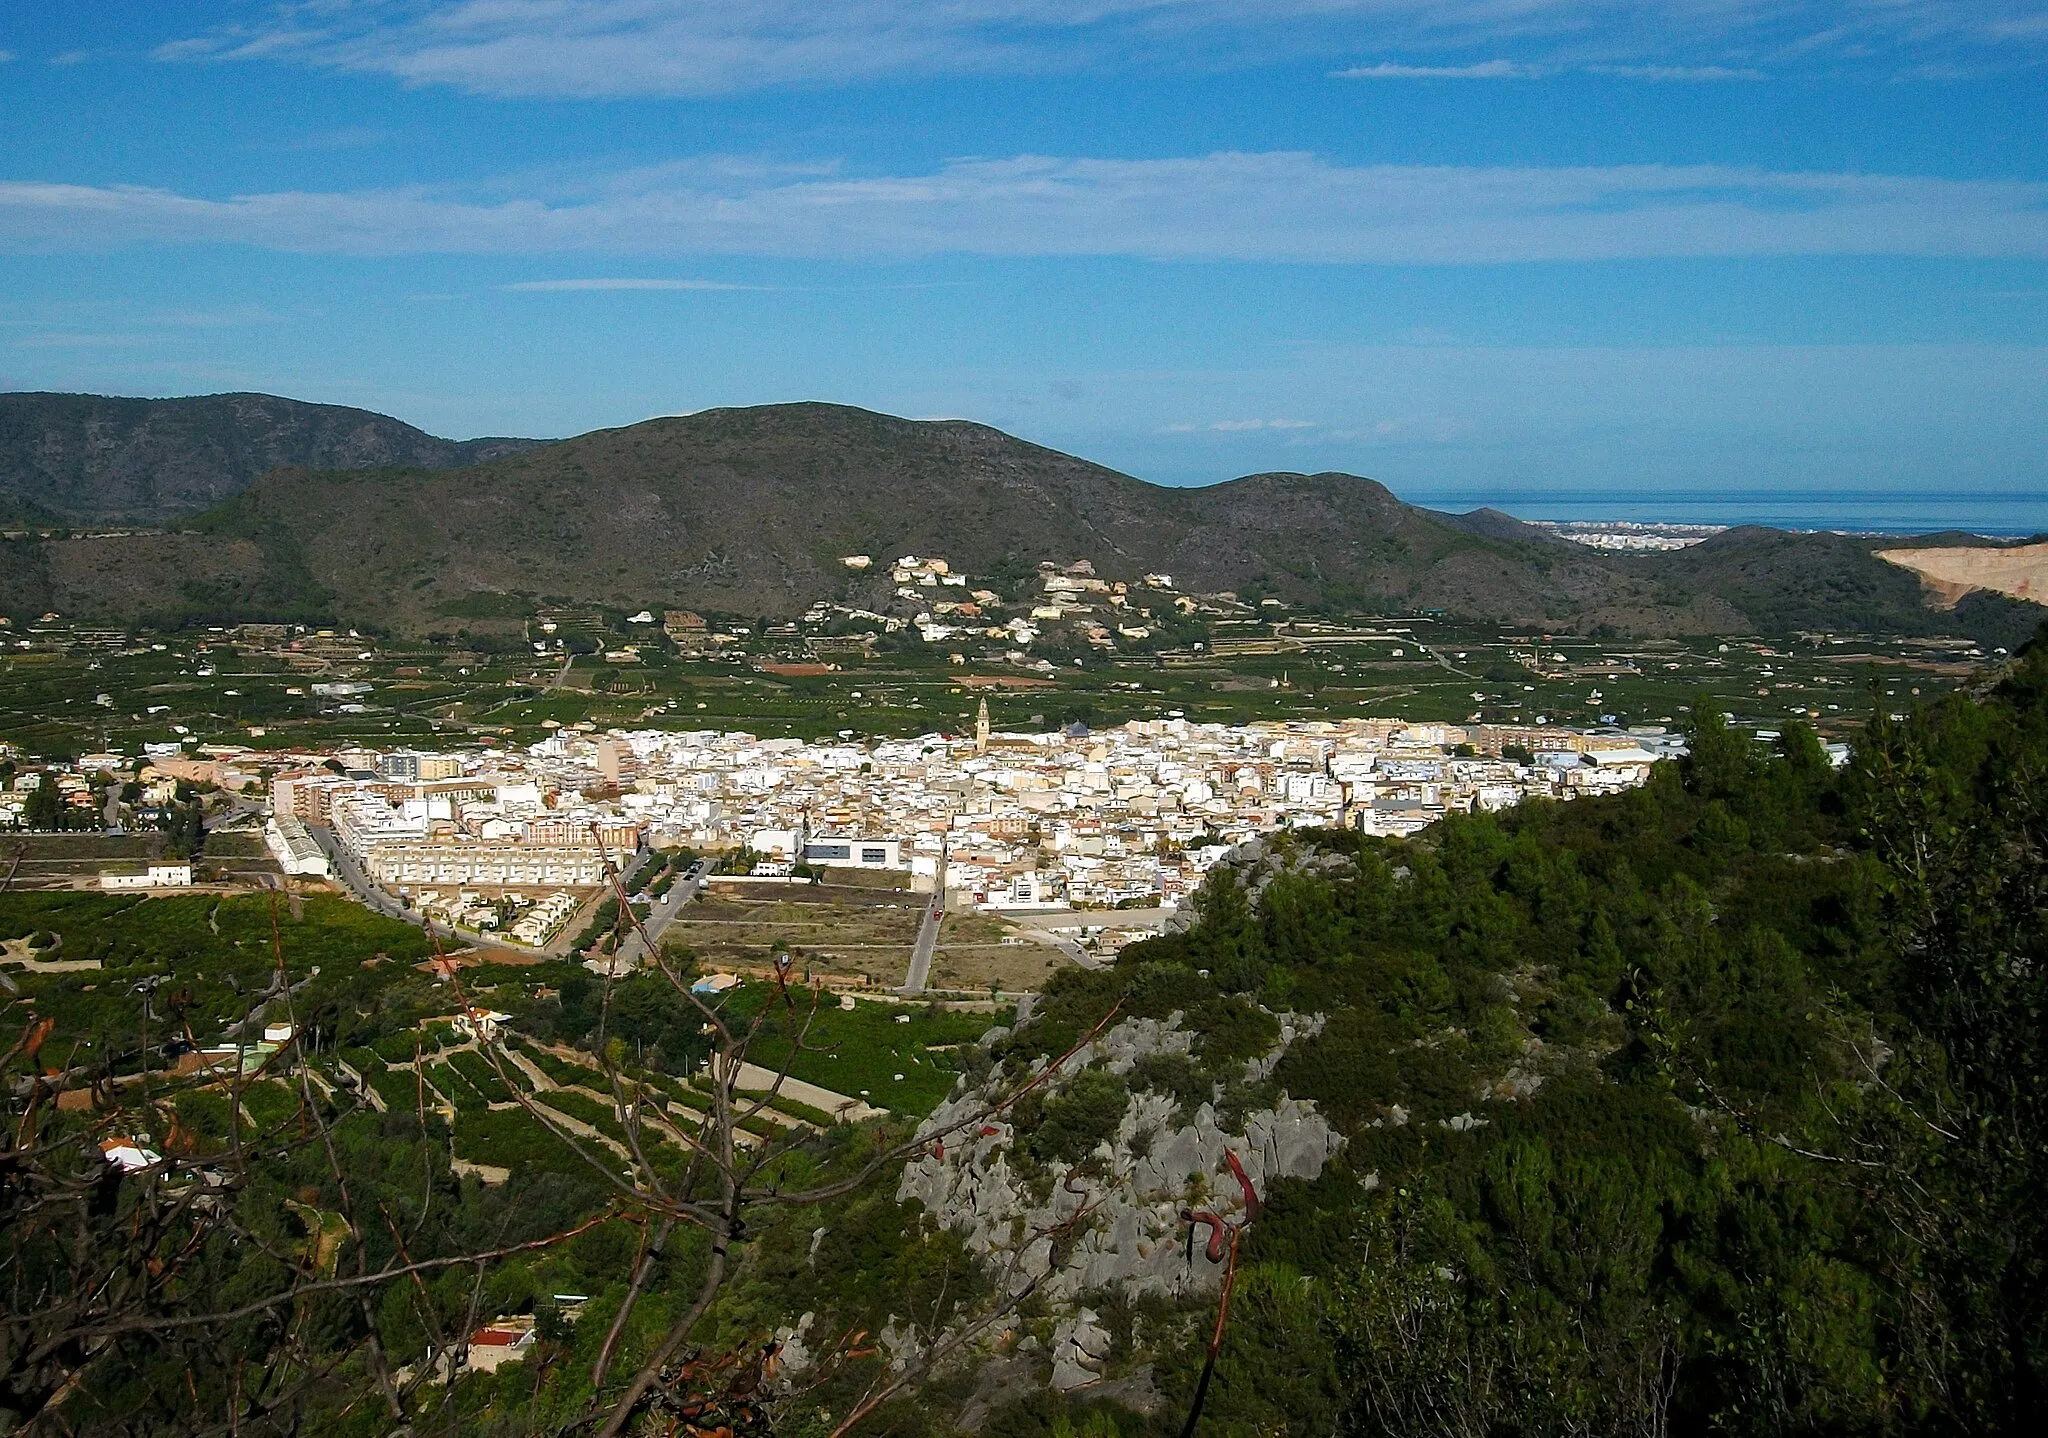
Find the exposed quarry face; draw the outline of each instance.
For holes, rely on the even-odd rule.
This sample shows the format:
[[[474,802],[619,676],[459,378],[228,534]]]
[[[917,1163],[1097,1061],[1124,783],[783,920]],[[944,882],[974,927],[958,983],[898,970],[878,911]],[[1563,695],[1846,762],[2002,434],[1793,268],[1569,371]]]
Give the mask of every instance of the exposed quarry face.
[[[1878,558],[1918,573],[1942,607],[1951,607],[1973,590],[1989,590],[2048,606],[2048,543],[2005,547],[1908,548],[1876,551]]]

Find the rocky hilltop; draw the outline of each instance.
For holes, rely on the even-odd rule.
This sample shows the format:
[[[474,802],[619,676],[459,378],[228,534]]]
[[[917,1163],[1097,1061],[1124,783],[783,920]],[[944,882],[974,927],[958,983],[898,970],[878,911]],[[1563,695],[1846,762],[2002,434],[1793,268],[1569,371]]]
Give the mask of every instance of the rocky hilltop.
[[[128,522],[159,524],[198,513],[242,491],[260,475],[283,466],[341,469],[402,466],[435,471],[492,459],[538,444],[526,439],[446,440],[379,413],[250,393],[159,399],[42,393],[0,393],[0,517],[85,524]]]

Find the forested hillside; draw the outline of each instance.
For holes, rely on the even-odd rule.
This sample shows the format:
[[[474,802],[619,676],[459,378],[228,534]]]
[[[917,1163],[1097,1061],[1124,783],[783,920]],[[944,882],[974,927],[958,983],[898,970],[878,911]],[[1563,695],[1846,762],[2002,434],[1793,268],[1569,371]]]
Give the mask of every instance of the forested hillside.
[[[1220,1426],[1307,1432],[2021,1432],[2039,1420],[2048,1354],[2048,1242],[2040,1197],[2048,1180],[2048,646],[2038,642],[2024,664],[1982,702],[1956,695],[1894,724],[1879,716],[1847,773],[1832,773],[1810,735],[1790,734],[1774,754],[1702,715],[1690,759],[1629,796],[1446,821],[1409,844],[1307,834],[1211,883],[1193,931],[1131,950],[1112,976],[1069,975],[1044,1023],[1075,1022],[1121,996],[1129,1009],[1200,1008],[1209,985],[1269,1008],[1328,1013],[1322,1034],[1288,1053],[1270,1082],[1323,1106],[1351,1141],[1317,1183],[1278,1185],[1247,1234],[1246,1268],[1210,1411]]]
[[[1873,722],[1844,771],[1797,729],[1769,749],[1700,712],[1687,758],[1629,794],[1447,819],[1407,841],[1308,831],[1242,847],[1216,868],[1187,930],[1133,946],[1104,971],[1063,970],[1027,1019],[962,1042],[958,1016],[923,1015],[961,1079],[945,1105],[856,1125],[753,1115],[737,1149],[697,1075],[707,1050],[830,1062],[797,987],[749,986],[703,1021],[678,969],[605,985],[569,965],[468,971],[461,994],[510,1012],[508,1041],[466,1044],[445,1019],[455,997],[410,968],[421,939],[330,898],[289,913],[258,900],[0,897],[0,936],[103,968],[9,973],[6,1138],[0,1412],[17,1427],[60,1409],[66,1431],[607,1432],[1114,1434],[1223,1433],[1555,1434],[2032,1433],[2048,1364],[2048,641],[1990,686]],[[169,1075],[165,1035],[210,1036],[251,1003],[297,1014],[302,1045],[240,1090]],[[525,1313],[538,1334],[523,1363],[446,1383],[438,1367],[480,1320]],[[89,1141],[112,1134],[150,1143],[167,1166],[123,1179]]]

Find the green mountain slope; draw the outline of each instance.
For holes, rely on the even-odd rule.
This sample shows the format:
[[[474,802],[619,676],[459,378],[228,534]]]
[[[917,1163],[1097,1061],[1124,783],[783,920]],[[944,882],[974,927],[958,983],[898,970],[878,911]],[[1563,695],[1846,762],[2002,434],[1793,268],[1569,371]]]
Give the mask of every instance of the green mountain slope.
[[[1433,608],[1530,623],[1656,610],[1673,629],[1726,628],[1733,614],[1606,565],[1593,553],[1547,539],[1475,535],[1395,499],[1382,485],[1348,475],[1257,475],[1198,490],[1162,488],[974,424],[914,422],[831,405],[792,405],[712,412],[601,432],[467,470],[428,474],[386,471],[273,473],[204,519],[207,531],[302,553],[308,584],[333,595],[338,611],[370,622],[416,629],[475,591],[512,591],[626,605],[670,601],[725,611],[790,615],[825,595],[877,601],[888,593],[884,571],[849,572],[842,556],[942,555],[977,581],[1008,589],[1045,561],[1089,560],[1111,578],[1167,571],[1189,590],[1231,590],[1376,607]]]
[[[2030,636],[2043,617],[2043,607],[1988,592],[1972,593],[1952,610],[1936,609],[1916,574],[1876,557],[1874,549],[1895,547],[1897,541],[1830,533],[1797,534],[1757,527],[1739,527],[1676,553],[1614,556],[1615,566],[1645,577],[1655,576],[1695,593],[1713,593],[1742,614],[1746,627],[1766,632],[1805,630],[1851,630],[1913,635],[1966,633],[1984,643],[2015,649]],[[1974,536],[1949,535],[1948,542],[1973,542]]]
[[[890,597],[886,561],[905,554],[942,556],[981,585],[1020,598],[1040,562],[1088,560],[1110,579],[1167,571],[1184,590],[1264,596],[1352,611],[1431,611],[1531,627],[1653,635],[1818,629],[1967,634],[2009,647],[2031,628],[2038,607],[1977,595],[1950,613],[1931,608],[1914,576],[1873,557],[1871,540],[1741,529],[1675,555],[1621,555],[1591,550],[1491,511],[1446,516],[1403,503],[1379,483],[1345,474],[1259,474],[1199,489],[1163,488],[970,422],[917,422],[831,404],[797,404],[711,411],[602,431],[457,468],[427,466],[277,467],[171,535],[22,543],[0,576],[0,604],[106,618],[326,618],[406,632],[428,632],[498,596],[636,607],[671,604],[744,615],[792,616],[822,598],[877,605]],[[841,558],[864,553],[877,564],[851,571]]]
[[[0,518],[79,523],[164,522],[197,513],[237,493],[262,473],[286,464],[339,469],[387,465],[439,470],[494,458],[540,443],[514,439],[444,440],[380,414],[259,394],[233,394],[171,399],[142,399],[68,394],[0,393]]]

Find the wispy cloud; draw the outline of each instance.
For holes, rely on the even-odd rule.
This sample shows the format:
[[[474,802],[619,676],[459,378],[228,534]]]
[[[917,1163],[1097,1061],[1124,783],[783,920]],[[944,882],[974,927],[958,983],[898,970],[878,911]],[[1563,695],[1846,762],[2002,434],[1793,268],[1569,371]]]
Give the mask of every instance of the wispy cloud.
[[[643,291],[730,291],[759,289],[763,287],[742,285],[699,279],[635,278],[577,278],[530,281],[506,284],[499,287],[504,290],[518,292]]]
[[[147,324],[178,329],[222,329],[272,325],[286,322],[287,316],[255,305],[242,305],[216,310],[177,309],[156,312],[142,317]]]
[[[1658,82],[1701,83],[1766,79],[1765,73],[1757,68],[1714,65],[1627,64],[1594,63],[1574,66],[1521,63],[1501,58],[1461,65],[1427,65],[1387,61],[1332,71],[1332,79],[1451,79],[1456,80],[1541,79],[1572,69],[1590,74]]]
[[[25,336],[15,341],[16,349],[123,349],[148,347],[162,342],[160,337],[146,334],[122,333],[93,334],[82,333],[46,332]]]
[[[1503,59],[1454,66],[1409,64],[1385,62],[1333,71],[1332,78],[1355,79],[1413,78],[1434,79],[1478,79],[1529,78],[1541,73],[1532,67]]]
[[[1646,78],[1726,78],[1807,55],[1885,68],[2048,44],[2040,0],[1893,0],[1844,6],[1840,0],[942,0],[361,0],[278,5],[268,22],[227,26],[164,44],[155,54],[166,61],[280,60],[390,75],[412,84],[448,85],[481,93],[544,96],[698,95],[785,85],[844,85],[897,76],[1106,68],[1180,58],[1209,67],[1233,60],[1399,53],[1404,61],[1357,67],[1355,78],[1497,78],[1603,65],[1639,68]]]
[[[1588,73],[1638,79],[1656,82],[1707,83],[1726,81],[1754,81],[1766,79],[1765,72],[1751,67],[1732,67],[1720,65],[1683,66],[1669,65],[1620,65],[1594,64],[1583,67]]]
[[[1308,154],[1280,152],[1137,160],[1038,157],[960,161],[928,173],[858,178],[792,178],[698,165],[586,179],[574,194],[483,198],[443,191],[281,192],[212,199],[148,188],[0,182],[0,249],[88,250],[130,244],[237,244],[305,253],[617,254],[656,257],[715,255],[881,260],[948,254],[1431,265],[1755,255],[1880,255],[2048,258],[2048,184],[1771,171],[1723,166],[1524,168],[1334,165]]]
[[[91,52],[83,49],[72,49],[52,55],[48,63],[53,66],[68,67],[81,64],[90,58]]]
[[[0,64],[11,62],[15,57],[13,53],[4,49],[0,49]]]

